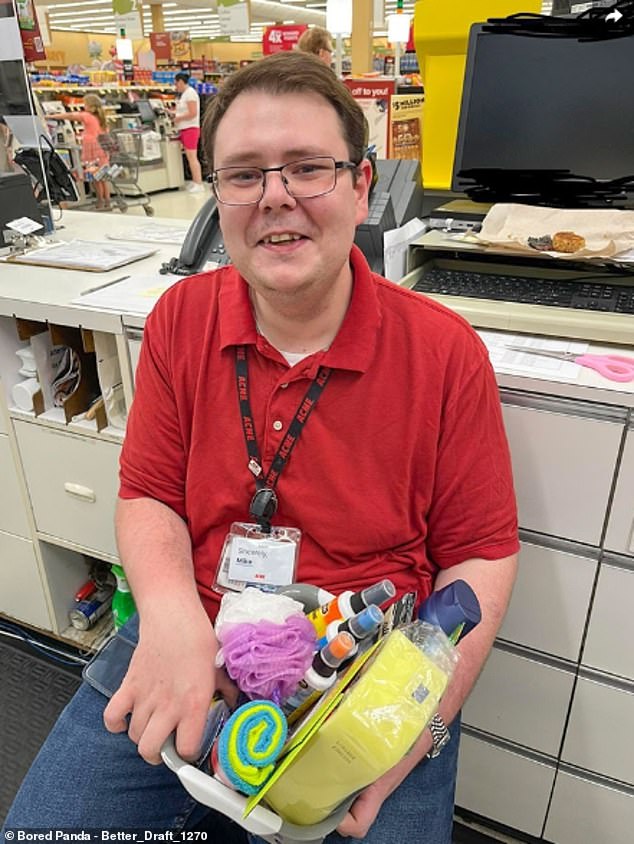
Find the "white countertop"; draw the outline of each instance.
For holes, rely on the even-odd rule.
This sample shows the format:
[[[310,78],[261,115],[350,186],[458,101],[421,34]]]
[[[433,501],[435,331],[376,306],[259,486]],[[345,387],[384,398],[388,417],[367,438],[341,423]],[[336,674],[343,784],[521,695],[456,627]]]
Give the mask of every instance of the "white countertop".
[[[179,254],[179,245],[157,243],[154,255],[107,272],[90,272],[75,270],[65,270],[0,262],[0,315],[82,326],[86,328],[122,334],[125,326],[143,328],[144,317],[114,310],[100,311],[72,302],[87,290],[125,276],[155,275],[163,262]],[[524,374],[498,373],[498,382],[501,388],[634,408],[634,382],[624,383],[610,382],[592,370],[581,368],[576,381],[561,381],[556,378],[534,377]],[[92,212],[72,211],[63,213],[62,226],[54,233],[57,239],[67,241],[74,239],[102,241],[107,233],[118,233],[141,223],[146,227],[151,222],[142,218]],[[596,353],[614,352],[634,356],[634,348],[608,346],[591,342],[589,351]],[[165,218],[151,218],[154,224],[166,226],[189,222]]]

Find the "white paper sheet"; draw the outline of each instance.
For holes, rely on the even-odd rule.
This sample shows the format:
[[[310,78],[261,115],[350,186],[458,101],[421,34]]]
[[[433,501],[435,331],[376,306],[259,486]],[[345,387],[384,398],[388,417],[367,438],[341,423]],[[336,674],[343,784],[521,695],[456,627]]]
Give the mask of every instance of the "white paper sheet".
[[[121,313],[147,316],[160,296],[175,283],[182,280],[183,276],[163,275],[157,273],[124,278],[113,284],[107,284],[101,288],[93,290],[72,300],[76,304],[97,309],[114,310]]]
[[[582,370],[576,363],[528,354],[507,349],[509,345],[526,347],[528,349],[540,349],[551,351],[573,352],[579,356],[588,350],[589,344],[583,341],[564,339],[548,339],[521,334],[517,335],[488,331],[478,331],[479,335],[487,347],[490,359],[495,371],[502,373],[527,375],[547,379],[571,382],[577,381]]]
[[[145,243],[182,244],[189,228],[189,224],[184,225],[180,225],[176,223],[172,225],[166,225],[150,222],[129,227],[106,235],[110,239],[120,241],[137,241]]]
[[[384,276],[390,280],[396,282],[400,281],[406,273],[406,262],[407,252],[410,244],[426,231],[427,227],[420,219],[414,218],[400,228],[384,232],[383,238],[384,252]]]

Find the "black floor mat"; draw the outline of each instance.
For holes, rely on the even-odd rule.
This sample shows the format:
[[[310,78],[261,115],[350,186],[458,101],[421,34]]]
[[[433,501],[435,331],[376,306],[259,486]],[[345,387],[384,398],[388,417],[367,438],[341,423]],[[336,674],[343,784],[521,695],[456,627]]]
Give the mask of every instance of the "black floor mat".
[[[27,770],[61,711],[79,686],[80,678],[72,671],[43,658],[32,655],[16,645],[0,640],[0,822],[4,820],[14,796]]]

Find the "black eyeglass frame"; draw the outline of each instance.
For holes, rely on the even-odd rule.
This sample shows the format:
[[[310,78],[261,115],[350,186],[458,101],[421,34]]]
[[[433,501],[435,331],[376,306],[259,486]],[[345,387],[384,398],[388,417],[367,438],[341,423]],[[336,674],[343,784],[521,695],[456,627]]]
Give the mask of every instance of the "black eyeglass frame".
[[[240,207],[258,204],[263,198],[266,188],[266,174],[270,172],[279,172],[282,178],[282,183],[287,193],[294,199],[311,199],[327,195],[333,191],[337,184],[337,172],[344,169],[358,171],[359,164],[345,160],[336,161],[333,156],[311,156],[292,161],[280,166],[265,168],[254,166],[246,166],[242,167],[234,165],[215,169],[211,174],[211,184],[217,201],[224,205]],[[334,165],[334,178],[333,185],[328,190],[307,196],[295,196],[289,189],[288,182],[282,173],[285,168],[303,161],[324,160],[324,159],[332,161]],[[246,202],[228,202],[220,198],[217,186],[217,174],[225,170],[232,170],[235,169],[243,169],[256,170],[261,173],[260,194],[257,199]]]

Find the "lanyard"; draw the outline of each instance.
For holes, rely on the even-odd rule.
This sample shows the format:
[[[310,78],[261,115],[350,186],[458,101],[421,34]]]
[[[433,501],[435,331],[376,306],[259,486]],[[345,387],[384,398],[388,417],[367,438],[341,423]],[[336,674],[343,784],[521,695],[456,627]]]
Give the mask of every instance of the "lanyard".
[[[320,367],[301,402],[279,446],[268,470],[264,476],[262,462],[256,438],[255,427],[249,395],[248,383],[247,346],[237,346],[236,351],[236,372],[238,396],[247,452],[249,458],[248,467],[256,479],[256,492],[250,506],[250,515],[257,519],[263,532],[269,533],[271,529],[270,521],[277,508],[277,496],[275,490],[280,475],[309,417],[324,389],[332,371],[329,367]]]

